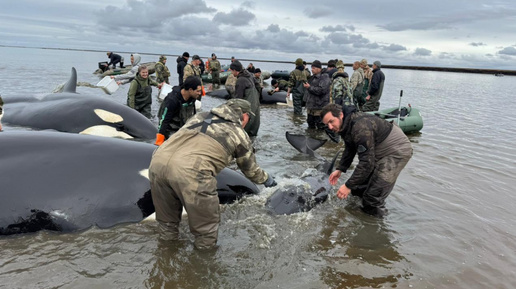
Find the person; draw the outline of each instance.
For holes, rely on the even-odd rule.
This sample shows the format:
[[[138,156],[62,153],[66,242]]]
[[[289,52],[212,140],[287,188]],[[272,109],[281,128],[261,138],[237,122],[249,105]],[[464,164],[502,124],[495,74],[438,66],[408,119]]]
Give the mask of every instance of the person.
[[[200,79],[202,84],[201,73],[202,75],[200,67],[201,59],[198,55],[194,55],[192,58],[191,62],[184,67],[183,82],[185,81],[187,77],[192,76],[194,76]]]
[[[120,68],[123,68],[123,61],[121,56],[112,52],[106,52],[107,55],[110,60],[107,65],[106,68],[106,70],[110,68],[111,64],[112,66],[112,68],[115,69],[117,64],[121,63],[120,64]]]
[[[2,98],[0,94],[0,132],[4,131],[3,130],[2,123],[1,125],[1,120],[3,116],[3,107],[4,103]]]
[[[261,69],[259,68],[255,68],[253,78],[255,86],[258,92],[259,97],[261,97],[261,94],[264,86],[264,82],[262,77],[261,74]]]
[[[329,180],[331,185],[335,185],[343,172],[345,173],[352,163],[354,158],[358,154],[359,162],[348,180],[338,189],[337,196],[341,199],[346,198],[350,193],[362,199],[362,210],[366,213],[378,217],[383,217],[387,212],[385,201],[391,192],[400,173],[410,159],[413,151],[409,140],[399,127],[374,115],[356,111],[356,106],[346,106],[342,107],[336,104],[328,104],[321,112],[323,122],[331,131],[338,132],[344,141],[345,150],[335,171],[331,173]]]
[[[288,88],[289,82],[283,79],[275,80],[277,79],[272,79],[271,82],[271,86],[275,89],[271,90],[274,92],[283,91],[288,91]]]
[[[342,60],[338,60],[336,64],[337,71],[332,75],[332,81],[330,94],[332,103],[335,103],[341,105],[352,105],[353,101],[350,88],[350,84],[348,74],[344,70],[344,64]]]
[[[325,69],[323,69],[322,73],[326,73],[331,78],[337,71],[336,64],[336,60],[331,59],[331,60],[328,61],[327,66]]]
[[[242,65],[237,59],[231,63],[230,67],[231,73],[236,78],[235,91],[235,98],[243,99],[248,101],[251,105],[251,109],[253,113],[249,121],[244,129],[249,135],[251,137],[257,136],[260,125],[260,105],[259,101],[260,97],[254,83],[253,76],[248,70],[244,70]]]
[[[115,80],[119,85],[131,82],[135,77],[139,69],[140,64],[141,60],[141,56],[137,53],[133,53],[130,58],[132,67],[130,71],[124,74],[117,75],[115,76],[111,76],[111,78]]]
[[[177,86],[173,87],[171,92],[167,95],[162,103],[161,103],[158,114],[158,118],[160,119],[155,144],[159,146],[174,133],[178,131],[192,116],[196,114],[195,102],[200,96],[202,91],[200,79],[190,75],[185,81],[181,87]]]
[[[203,60],[201,59],[203,58],[199,58],[199,67],[201,74],[201,75],[205,73],[205,64]]]
[[[307,66],[307,62],[305,61],[303,61],[304,72],[306,73],[308,79],[311,75],[311,71],[309,70]]]
[[[367,94],[366,101],[363,107],[363,111],[378,111],[380,106],[380,99],[382,95],[384,85],[385,77],[384,73],[381,70],[381,62],[376,60],[373,64],[373,74],[371,82]]]
[[[179,82],[179,86],[181,86],[183,84],[184,78],[184,69],[188,62],[190,56],[188,52],[184,52],[183,54],[176,59],[177,65],[177,70]]]
[[[365,100],[367,96],[367,92],[372,79],[373,74],[372,70],[369,66],[367,60],[368,59],[363,59],[360,61],[360,65],[363,70],[364,74],[364,83],[362,91],[362,99],[364,99]]]
[[[151,112],[152,96],[152,90],[151,85],[154,86],[161,87],[161,84],[159,84],[155,81],[149,78],[149,74],[148,69],[145,65],[140,65],[137,73],[135,78],[131,82],[128,92],[127,105],[132,108],[136,110],[149,119],[152,118]]]
[[[161,55],[158,62],[156,62],[155,67],[156,76],[156,80],[159,84],[164,82],[168,84],[170,84],[169,79],[170,75],[171,75],[169,70],[167,66],[166,67],[167,58],[165,55]]]
[[[208,66],[209,71],[211,74],[212,78],[212,82],[213,84],[218,86],[221,84],[220,79],[221,65],[215,53],[212,53],[212,57],[210,61],[209,62],[209,68]]]
[[[352,94],[353,96],[353,101],[359,110],[362,110],[362,107],[366,100],[362,98],[362,90],[364,83],[364,74],[359,62],[355,61],[353,64],[353,69],[354,71],[351,77],[350,81]]]
[[[231,56],[231,63],[235,61],[236,60],[234,56]]]
[[[305,72],[305,68],[303,64],[303,60],[299,57],[295,62],[295,69],[289,73],[289,82],[287,92],[287,97],[289,97],[292,92],[292,98],[294,109],[294,115],[302,115],[303,99],[306,90],[303,84],[307,82],[309,75]]]
[[[277,184],[273,177],[258,166],[250,138],[243,129],[249,121],[252,113],[250,102],[240,99],[232,99],[208,112],[198,113],[187,122],[178,132],[173,135],[156,150],[152,157],[149,169],[149,177],[151,185],[151,193],[156,212],[156,218],[161,238],[165,240],[179,240],[179,227],[183,206],[188,214],[189,225],[191,233],[195,236],[194,246],[198,249],[209,249],[215,247],[218,239],[218,228],[220,220],[219,201],[217,191],[217,182],[215,176],[235,158],[237,165],[247,178],[256,183],[271,187]]]
[[[312,63],[312,75],[306,84],[305,82],[303,86],[306,90],[305,95],[306,99],[307,119],[308,127],[312,129],[316,128],[321,130],[325,128],[321,121],[321,111],[324,106],[330,102],[330,89],[331,81],[327,73],[321,73],[322,69],[322,63],[318,60],[314,60]]]
[[[254,65],[252,64],[254,63],[249,63],[247,67],[247,70],[252,73],[254,73],[255,69]]]

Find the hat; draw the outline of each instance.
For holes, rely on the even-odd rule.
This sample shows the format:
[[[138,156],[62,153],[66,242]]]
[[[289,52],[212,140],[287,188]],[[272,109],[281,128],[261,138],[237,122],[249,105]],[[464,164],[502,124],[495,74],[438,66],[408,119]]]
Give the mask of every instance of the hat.
[[[241,72],[243,69],[243,67],[241,63],[237,60],[236,60],[232,62],[230,66],[230,69],[236,71]]]
[[[261,73],[261,69],[259,68],[255,68],[254,73]]]
[[[238,99],[234,98],[236,99],[231,99],[226,102],[227,103],[225,104],[234,109],[239,109],[243,112],[241,113],[248,113],[254,116],[256,115],[251,111],[251,104],[246,100],[242,99]]]
[[[193,55],[192,60],[200,60],[200,57],[197,55]]]
[[[342,60],[338,60],[336,64],[336,68],[339,69],[344,69],[344,64]]]
[[[333,60],[329,60],[327,66],[330,67],[335,67],[336,63],[336,61],[332,59]]]
[[[296,59],[295,64],[297,66],[302,66],[303,64],[303,60],[301,58],[297,58],[299,59]]]
[[[217,55],[214,53],[211,54],[212,57]]]
[[[275,79],[272,79],[271,84],[271,85],[275,85],[279,82]]]
[[[318,60],[314,60],[311,65],[313,67],[322,68],[322,65],[320,61]]]
[[[231,59],[235,59],[235,57],[233,56],[231,56]]]
[[[164,55],[161,55],[159,59],[159,61],[162,61],[167,59],[168,58]]]
[[[377,60],[377,62],[376,60],[373,64],[377,66],[379,68],[381,68],[381,62]]]
[[[181,55],[184,57],[185,57],[189,58],[190,56],[188,52],[185,52]]]
[[[368,64],[367,59],[362,59],[360,62],[362,66],[368,66]]]

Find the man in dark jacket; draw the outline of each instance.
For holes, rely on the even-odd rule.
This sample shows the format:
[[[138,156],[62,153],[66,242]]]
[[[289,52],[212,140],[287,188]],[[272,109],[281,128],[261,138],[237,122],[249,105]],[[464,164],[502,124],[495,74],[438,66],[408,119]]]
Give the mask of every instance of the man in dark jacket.
[[[189,57],[190,57],[188,52],[185,52],[181,55],[183,56],[178,57],[176,61],[177,63],[177,72],[179,76],[179,85],[180,87],[183,83],[184,69],[188,62]]]
[[[107,63],[107,68],[108,70],[111,64],[113,67],[113,69],[115,69],[117,64],[121,62],[122,58],[121,56],[112,52],[107,52],[107,55],[110,60],[108,64]],[[120,67],[122,68],[123,65],[121,63]]]
[[[155,145],[161,145],[172,134],[178,131],[187,121],[191,117],[196,113],[195,104],[196,99],[200,97],[202,89],[200,80],[194,76],[189,76],[185,81],[182,87],[178,86],[174,86],[171,91],[164,100],[161,105],[158,113],[158,117],[160,120]]]
[[[312,75],[307,83],[303,84],[303,85],[306,90],[305,97],[306,95],[307,121],[309,128],[325,129],[325,125],[321,123],[321,109],[330,102],[330,91],[331,81],[327,73],[321,73],[322,69],[322,64],[318,59],[312,62]]]
[[[251,105],[251,109],[253,114],[244,129],[248,133],[251,138],[257,135],[260,125],[260,106],[259,99],[260,97],[254,83],[254,76],[248,70],[244,70],[242,64],[238,60],[234,60],[230,66],[231,72],[237,79],[235,86],[235,98],[243,99],[248,101]]]
[[[271,86],[273,87],[273,91],[275,92],[282,91],[288,91],[288,86],[289,82],[285,80],[281,79],[275,80],[277,79],[273,79],[271,82]]]
[[[366,213],[378,217],[383,217],[387,212],[385,205],[385,200],[391,192],[400,173],[412,156],[412,147],[409,140],[399,127],[374,115],[360,112],[356,112],[356,106],[346,106],[342,107],[336,104],[328,104],[321,112],[323,122],[332,131],[339,132],[344,141],[345,149],[339,164],[329,178],[330,184],[335,185],[342,173],[346,171],[351,165],[356,154],[358,154],[359,162],[350,178],[339,188],[337,195],[340,199],[345,198],[350,194],[362,198],[362,210]]]
[[[371,82],[369,86],[368,95],[366,98],[366,102],[363,107],[363,111],[378,111],[380,106],[380,99],[382,95],[384,85],[385,77],[384,73],[381,70],[381,62],[376,60],[373,64],[373,74]]]

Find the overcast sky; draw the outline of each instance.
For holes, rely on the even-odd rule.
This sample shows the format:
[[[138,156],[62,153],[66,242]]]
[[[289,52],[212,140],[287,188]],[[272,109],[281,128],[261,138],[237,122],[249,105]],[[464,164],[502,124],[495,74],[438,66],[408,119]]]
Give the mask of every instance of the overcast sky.
[[[346,64],[366,57],[370,63],[379,59],[383,64],[508,69],[516,69],[516,1],[447,0],[418,1],[384,0],[277,1],[145,0],[17,0],[1,6],[0,15],[0,45],[13,45],[153,53],[172,55],[180,54],[185,51],[205,57],[214,52],[221,58],[234,56],[238,58],[289,61],[294,61],[298,56],[308,61],[318,59],[324,62],[334,58],[343,59]]]

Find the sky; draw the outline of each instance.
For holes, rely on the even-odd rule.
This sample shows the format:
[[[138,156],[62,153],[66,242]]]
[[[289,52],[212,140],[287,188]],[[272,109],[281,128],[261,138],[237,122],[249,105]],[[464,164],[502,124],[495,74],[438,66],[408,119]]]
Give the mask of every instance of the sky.
[[[370,64],[377,59],[383,64],[425,66],[479,68],[516,70],[516,1],[444,0],[421,1],[399,0],[362,0],[358,1],[338,0],[257,1],[147,0],[7,0],[10,5],[2,5],[0,12],[0,45],[78,49],[123,52],[152,53],[170,55],[180,55],[185,51],[206,58],[215,52],[219,58],[253,59],[294,62],[298,56],[309,62],[317,59],[323,62],[337,58],[349,63],[366,58]]]

